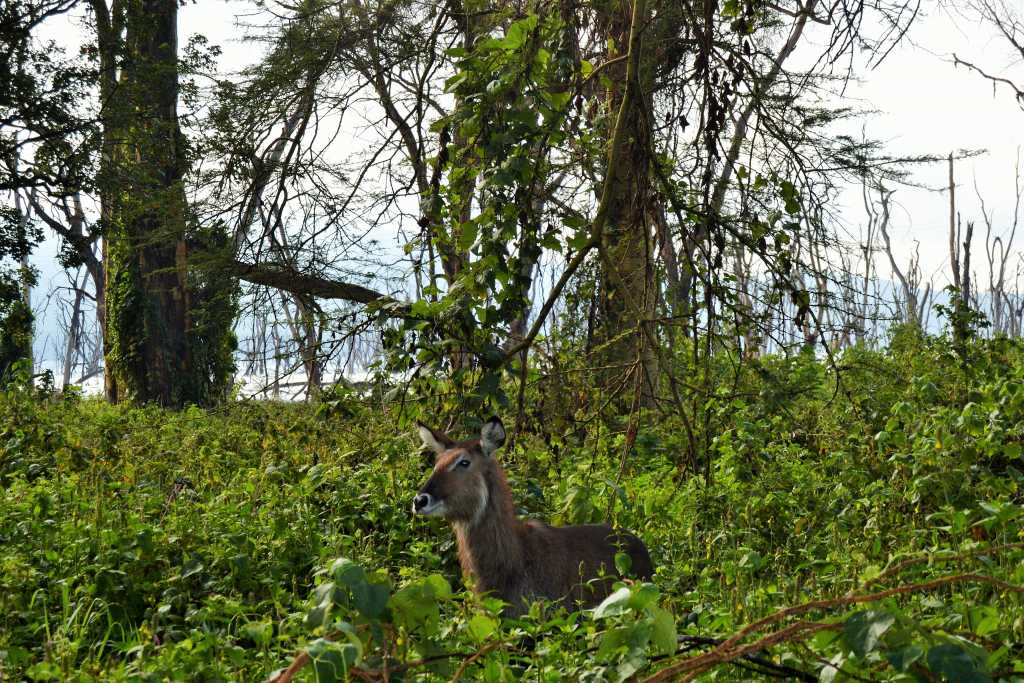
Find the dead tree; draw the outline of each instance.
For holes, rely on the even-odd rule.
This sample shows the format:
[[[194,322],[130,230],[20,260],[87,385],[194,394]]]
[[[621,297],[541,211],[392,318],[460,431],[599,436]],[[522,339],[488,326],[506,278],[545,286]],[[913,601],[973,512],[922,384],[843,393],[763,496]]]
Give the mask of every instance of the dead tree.
[[[80,355],[82,327],[83,305],[86,294],[84,288],[88,274],[83,274],[79,283],[79,273],[68,273],[72,301],[67,319],[59,321],[65,336],[61,360],[62,366],[60,387],[70,386],[73,369]]]
[[[1005,239],[1002,235],[995,233],[993,225],[993,215],[988,209],[976,181],[975,190],[981,209],[982,217],[986,226],[985,243],[986,255],[989,268],[989,308],[992,334],[1010,334],[1010,321],[1014,319],[1012,312],[1013,306],[1007,288],[1007,266],[1011,255],[1019,221],[1022,195],[1019,155],[1015,170],[1015,205],[1009,232]]]
[[[889,231],[893,190],[889,190],[879,184],[874,189],[877,198],[868,202],[868,191],[865,185],[865,206],[875,214],[879,230],[892,272],[899,284],[900,292],[894,296],[899,321],[924,330],[926,311],[932,296],[932,282],[925,284],[922,293],[923,276],[920,266],[919,244],[915,243],[914,251],[911,255],[906,270],[900,267],[893,249]]]

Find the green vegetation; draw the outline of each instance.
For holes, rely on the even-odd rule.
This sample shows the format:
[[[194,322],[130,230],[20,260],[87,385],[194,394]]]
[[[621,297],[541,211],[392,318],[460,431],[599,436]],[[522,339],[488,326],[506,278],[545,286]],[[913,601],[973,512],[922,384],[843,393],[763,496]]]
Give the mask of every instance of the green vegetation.
[[[414,418],[444,421],[421,396],[396,402],[379,386],[366,398],[347,391],[327,392],[316,406],[245,402],[210,411],[114,406],[69,394],[45,398],[17,383],[0,396],[0,666],[5,680],[264,680],[305,650],[314,660],[294,680],[570,680],[618,680],[695,672],[712,681],[762,678],[764,660],[824,680],[1024,680],[1024,463],[1024,344],[1006,341],[969,342],[970,364],[963,363],[947,341],[903,331],[884,352],[853,347],[836,360],[842,377],[810,355],[755,360],[721,375],[703,426],[712,446],[698,476],[684,458],[685,427],[671,414],[643,413],[633,448],[627,448],[626,421],[570,412],[530,422],[503,455],[522,512],[562,525],[611,518],[645,538],[657,565],[656,585],[626,585],[595,611],[570,614],[538,606],[523,620],[500,620],[500,604],[468,593],[455,561],[452,534],[442,522],[413,518],[408,507],[429,466],[411,431]],[[712,645],[773,614],[736,643],[756,644],[761,663],[736,659],[743,651]],[[526,391],[527,406],[544,400],[540,382]]]
[[[26,296],[27,290],[36,283],[37,275],[34,269],[25,264],[27,256],[41,237],[40,230],[20,219],[16,212],[0,208],[0,381],[5,381],[17,364],[27,362],[31,365],[34,316]]]
[[[492,681],[873,680],[1024,681],[1024,301],[1012,255],[1018,220],[1000,226],[974,183],[985,229],[988,289],[970,261],[975,220],[961,210],[955,163],[974,154],[900,156],[874,139],[848,87],[896,51],[923,8],[909,1],[818,3],[628,1],[491,3],[477,1],[246,2],[232,35],[247,45],[248,63],[217,66],[218,49],[197,34],[179,51],[178,38],[205,26],[199,13],[179,22],[179,3],[136,0],[8,0],[0,5],[0,92],[11,95],[0,105],[0,680]],[[524,618],[504,618],[501,601],[469,591],[457,566],[451,530],[408,509],[431,464],[411,432],[416,419],[469,435],[491,411],[503,412],[510,442],[501,452],[522,514],[560,524],[610,522],[644,539],[658,568],[652,583],[623,580],[597,608],[576,613],[537,603]],[[916,164],[948,162],[950,285],[889,237],[893,193]],[[47,227],[70,286],[50,284],[63,340],[33,334],[31,253]],[[1017,55],[1022,22],[1010,6],[977,0],[943,7]],[[306,405],[233,399],[236,369],[271,392],[300,389]],[[54,347],[62,366],[60,395],[52,373],[32,376],[32,347]],[[67,388],[103,373],[105,403]],[[954,54],[954,63],[1020,95],[1015,80],[989,74]],[[860,185],[867,223],[842,205],[850,185]],[[86,30],[66,54],[51,36],[74,25]],[[342,378],[370,368],[379,378],[358,388]],[[498,507],[485,487],[473,523]],[[933,309],[950,334],[931,338]]]

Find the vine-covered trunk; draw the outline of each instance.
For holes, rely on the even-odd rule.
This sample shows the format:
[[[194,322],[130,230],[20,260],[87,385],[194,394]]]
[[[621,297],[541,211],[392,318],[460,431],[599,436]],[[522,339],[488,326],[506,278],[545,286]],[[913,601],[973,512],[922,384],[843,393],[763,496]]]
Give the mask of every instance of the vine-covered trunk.
[[[614,157],[614,166],[607,168],[604,182],[611,184],[601,267],[601,342],[605,344],[604,364],[609,367],[609,380],[617,380],[632,366],[641,373],[643,402],[648,404],[653,400],[657,375],[657,359],[651,342],[655,331],[650,321],[654,318],[657,294],[652,257],[654,250],[653,226],[655,218],[651,180],[651,128],[649,117],[653,105],[652,96],[653,87],[650,54],[641,38],[636,48],[640,50],[637,89],[625,112],[623,144]],[[624,0],[614,0],[609,3],[605,20],[611,52],[609,60],[621,56],[628,50],[633,4]],[[626,64],[623,60],[614,67],[617,71],[611,78],[613,85],[607,95],[609,118],[613,125],[625,93]],[[640,26],[647,26],[651,19],[651,11],[644,11]]]
[[[187,206],[183,184],[186,167],[184,140],[178,123],[177,0],[128,0],[123,7],[123,62],[105,118],[106,151],[109,158],[105,182],[105,356],[108,397],[114,401],[126,399],[169,406],[206,402],[205,383],[193,364],[189,338],[191,321],[187,268],[186,221]],[[116,32],[106,40],[109,49],[120,42]]]
[[[451,177],[450,181],[454,203],[450,208],[451,233],[436,243],[448,287],[454,286],[461,272],[470,261],[469,249],[461,245],[461,226],[471,220],[473,199],[476,189],[476,179],[469,174],[462,174],[459,178]],[[462,40],[462,48],[471,52],[477,36],[485,32],[486,16],[475,12],[471,3],[460,0],[453,0],[448,7],[456,18]],[[454,150],[462,152],[456,161],[459,166],[472,167],[475,161],[466,151],[469,147],[469,143],[457,126],[452,135],[451,145]],[[465,347],[459,346],[449,352],[452,373],[456,373],[469,366],[471,358]],[[461,98],[456,97],[455,110],[462,106]]]
[[[116,127],[113,122],[114,116],[118,111],[113,96],[116,87],[119,47],[123,25],[123,8],[121,0],[113,0],[112,7],[108,8],[106,0],[91,0],[90,4],[96,24],[99,65],[99,82],[100,100],[102,104],[103,134],[99,171],[97,178],[101,221],[104,226],[112,226],[115,191],[114,186],[114,160],[116,145],[111,131]],[[106,320],[106,271],[99,278],[95,278],[97,319],[101,334],[104,356],[111,345]],[[116,402],[118,395],[115,376],[105,358],[104,394],[108,401]],[[103,239],[101,246],[101,260],[104,265],[108,263],[108,239]]]

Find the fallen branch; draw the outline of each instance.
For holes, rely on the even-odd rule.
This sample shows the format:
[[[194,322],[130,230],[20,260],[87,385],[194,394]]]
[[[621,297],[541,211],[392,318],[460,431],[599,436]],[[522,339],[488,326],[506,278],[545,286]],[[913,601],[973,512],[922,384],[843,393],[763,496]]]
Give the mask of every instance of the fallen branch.
[[[762,668],[746,667],[750,670],[770,676],[791,678],[811,683],[817,683],[819,677],[798,669],[784,665],[777,664],[762,656],[747,653],[741,660]],[[698,636],[683,635],[678,637],[678,642],[689,647],[683,649],[693,649],[697,647],[709,645],[717,646],[724,642],[722,639]],[[738,661],[733,663],[739,665],[743,665]]]
[[[727,640],[710,652],[689,658],[677,664],[662,670],[644,680],[640,683],[655,683],[668,680],[683,674],[687,674],[683,680],[688,681],[705,671],[719,664],[732,663],[736,660],[748,658],[752,654],[782,642],[798,642],[824,630],[839,630],[842,624],[799,621],[790,625],[755,642],[733,650],[724,649]],[[812,676],[810,680],[818,680]]]
[[[865,595],[853,595],[832,599],[815,600],[778,611],[746,626],[708,653],[691,657],[666,668],[643,680],[642,683],[661,683],[685,674],[683,681],[688,681],[703,672],[719,664],[728,663],[781,642],[799,642],[822,630],[837,630],[842,627],[842,623],[797,622],[765,636],[749,645],[739,645],[743,639],[772,625],[791,617],[809,612],[878,601],[894,596],[934,590],[938,588],[961,583],[984,583],[1009,592],[1024,593],[1024,586],[1020,586],[987,576],[974,573],[966,573],[942,577],[929,581],[901,586]]]

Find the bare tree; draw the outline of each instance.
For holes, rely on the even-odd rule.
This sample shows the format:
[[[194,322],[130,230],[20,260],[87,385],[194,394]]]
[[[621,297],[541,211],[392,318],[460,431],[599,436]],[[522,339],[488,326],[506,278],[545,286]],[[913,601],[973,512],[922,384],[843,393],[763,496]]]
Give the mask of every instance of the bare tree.
[[[1008,334],[1013,304],[1007,289],[1007,266],[1011,255],[1020,217],[1021,198],[1024,193],[1021,181],[1019,152],[1015,169],[1015,201],[1012,219],[1007,232],[999,235],[993,226],[993,215],[988,209],[984,198],[975,181],[974,187],[981,209],[982,218],[985,224],[985,248],[989,274],[988,305],[992,334]]]
[[[960,12],[973,20],[978,20],[994,29],[1002,40],[1002,44],[1011,61],[1019,66],[1024,62],[1024,16],[1019,5],[1015,8],[1004,0],[968,0],[964,3],[956,5]],[[989,67],[981,66],[965,60],[954,54],[953,61],[955,65],[965,67],[989,81],[995,89],[1009,90],[1020,107],[1024,111],[1024,74],[1006,75],[999,73],[992,73]]]

